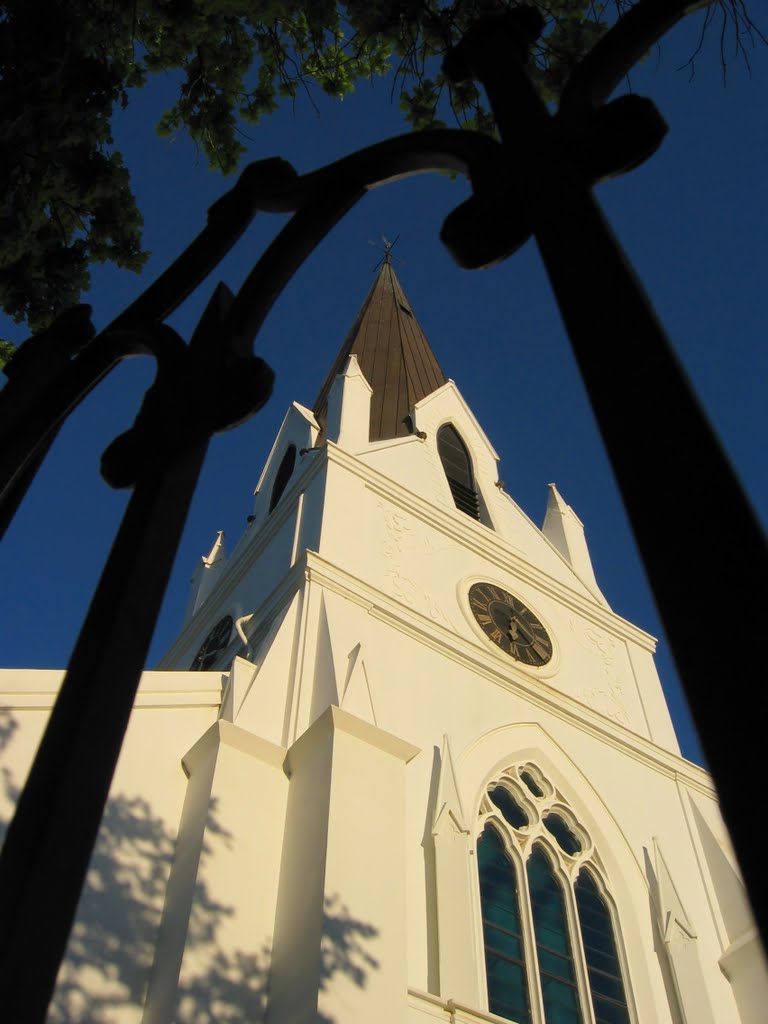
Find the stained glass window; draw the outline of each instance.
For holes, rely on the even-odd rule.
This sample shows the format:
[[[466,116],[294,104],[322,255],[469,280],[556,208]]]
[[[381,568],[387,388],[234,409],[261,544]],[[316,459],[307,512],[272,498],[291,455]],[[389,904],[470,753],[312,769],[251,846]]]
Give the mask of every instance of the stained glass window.
[[[515,829],[520,829],[524,827],[528,824],[528,817],[513,796],[503,787],[497,786],[489,792],[490,800],[498,807],[506,821]]]
[[[581,851],[581,845],[578,839],[571,830],[561,816],[554,814],[549,814],[544,817],[544,825],[555,838],[558,844],[565,853],[571,855],[575,854]]]
[[[519,774],[521,779],[533,795],[540,798],[544,796],[544,792],[538,784],[530,771],[522,770]]]
[[[563,891],[555,876],[548,858],[538,846],[528,861],[527,868],[529,889],[545,1018],[547,1024],[582,1024]]]
[[[629,1016],[610,912],[598,889],[594,880],[588,872],[581,871],[574,887],[582,941],[587,966],[596,1024],[629,1024]]]
[[[519,900],[515,867],[506,855],[501,839],[493,826],[486,826],[478,844],[478,858],[489,1006],[490,1011],[520,1024],[530,1024],[530,1014],[527,979],[520,923]]]
[[[489,787],[480,811],[487,815],[500,812],[502,817],[486,823],[477,846],[489,1011],[517,1024],[585,1024],[593,1019],[585,1005],[590,1002],[595,1024],[631,1024],[617,940],[609,905],[597,880],[599,873],[587,830],[568,823],[562,796],[548,783],[541,785],[527,767],[509,767],[503,774],[509,784],[494,782]],[[514,795],[512,781],[516,779],[529,789],[524,808]]]

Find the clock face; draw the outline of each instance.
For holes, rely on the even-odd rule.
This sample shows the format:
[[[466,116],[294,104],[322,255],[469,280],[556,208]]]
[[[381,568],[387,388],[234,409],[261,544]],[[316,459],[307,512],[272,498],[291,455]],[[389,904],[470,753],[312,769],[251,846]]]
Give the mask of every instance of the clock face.
[[[233,623],[232,617],[228,615],[221,619],[210,631],[197,653],[189,670],[194,671],[206,671],[211,667],[217,657],[226,647],[229,641]]]
[[[472,585],[469,591],[469,604],[475,619],[488,637],[503,650],[518,661],[531,666],[545,665],[552,657],[553,647],[547,631],[538,618],[520,600],[496,585],[481,582]]]

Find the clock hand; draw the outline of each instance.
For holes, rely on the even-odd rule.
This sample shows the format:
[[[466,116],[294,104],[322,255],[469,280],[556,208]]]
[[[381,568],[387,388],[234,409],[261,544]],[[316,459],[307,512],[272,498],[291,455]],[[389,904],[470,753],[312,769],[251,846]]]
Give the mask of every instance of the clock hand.
[[[535,637],[531,630],[513,613],[510,618],[510,624],[508,632],[512,640],[517,641],[519,636],[522,635],[523,641],[530,645],[535,641]]]

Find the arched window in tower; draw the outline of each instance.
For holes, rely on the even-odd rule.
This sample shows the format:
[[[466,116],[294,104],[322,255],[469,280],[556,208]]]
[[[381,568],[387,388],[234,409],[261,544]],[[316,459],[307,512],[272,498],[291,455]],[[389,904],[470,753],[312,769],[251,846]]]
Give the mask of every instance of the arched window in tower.
[[[535,787],[530,764],[510,766],[490,784],[481,804],[477,856],[489,1012],[521,1024],[631,1024],[618,938],[597,855],[587,830],[579,823],[559,793],[536,768]]]
[[[467,449],[453,425],[447,424],[439,429],[437,436],[438,452],[447,478],[454,502],[457,508],[479,521],[480,517],[479,499],[474,484],[471,461]]]
[[[269,513],[271,513],[278,503],[292,475],[294,469],[296,458],[296,449],[295,445],[289,445],[278,468],[270,498]]]

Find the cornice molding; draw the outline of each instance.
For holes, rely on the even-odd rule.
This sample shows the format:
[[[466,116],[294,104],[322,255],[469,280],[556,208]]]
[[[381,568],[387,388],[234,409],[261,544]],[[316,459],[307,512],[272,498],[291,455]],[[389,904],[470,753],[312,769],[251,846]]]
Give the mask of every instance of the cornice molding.
[[[441,533],[452,541],[462,545],[493,564],[503,574],[511,573],[563,605],[618,637],[631,641],[651,653],[655,652],[656,642],[654,637],[597,602],[595,598],[584,597],[549,576],[527,560],[519,551],[488,527],[457,511],[447,510],[430,503],[387,476],[329,442],[327,446],[327,458],[329,462],[342,467],[362,480],[371,491]]]
[[[219,708],[227,674],[220,671],[203,672],[163,671],[151,670],[143,673],[134,703],[133,708]],[[50,710],[55,702],[65,674],[64,670],[7,669],[0,671],[0,707],[12,711],[37,710]]]
[[[158,663],[158,669],[165,669],[188,648],[195,638],[208,632],[232,593],[295,511],[299,498],[329,463],[340,467],[359,479],[375,494],[488,561],[503,575],[512,574],[582,617],[618,637],[636,644],[650,653],[655,653],[656,638],[590,598],[585,597],[550,577],[522,556],[520,552],[491,529],[464,516],[465,522],[458,518],[459,514],[430,503],[371,466],[358,455],[348,453],[330,441],[315,453],[310,465],[290,484],[278,506],[250,539],[244,533],[229,558],[226,571],[216,583],[204,603],[190,620]]]

